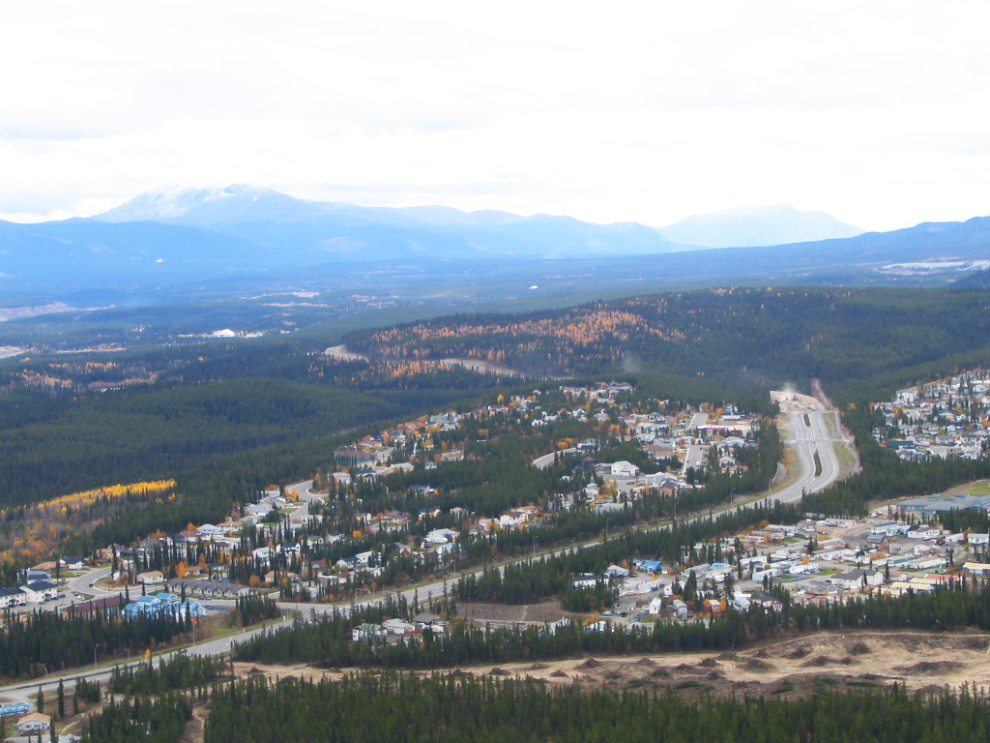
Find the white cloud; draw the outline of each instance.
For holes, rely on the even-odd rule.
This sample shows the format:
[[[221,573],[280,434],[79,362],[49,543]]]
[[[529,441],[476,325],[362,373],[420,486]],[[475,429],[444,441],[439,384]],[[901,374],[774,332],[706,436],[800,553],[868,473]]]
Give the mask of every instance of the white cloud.
[[[664,4],[402,3],[263,4],[259,3],[61,3],[0,6],[0,163],[0,215],[32,219],[98,212],[151,187],[172,182],[192,186],[252,183],[302,196],[381,204],[445,203],[459,208],[564,213],[596,221],[635,220],[660,226],[690,214],[743,205],[782,203],[821,209],[868,229],[889,229],[926,220],[962,219],[989,211],[988,66],[982,31],[990,14],[985,4],[728,2]]]

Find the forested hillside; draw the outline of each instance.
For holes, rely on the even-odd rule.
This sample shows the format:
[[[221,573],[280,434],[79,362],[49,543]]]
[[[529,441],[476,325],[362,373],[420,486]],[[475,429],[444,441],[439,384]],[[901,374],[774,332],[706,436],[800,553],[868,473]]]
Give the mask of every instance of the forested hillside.
[[[377,359],[399,362],[453,357],[479,359],[530,374],[568,376],[609,371],[661,370],[684,375],[722,376],[776,386],[789,380],[800,385],[817,376],[840,397],[934,375],[936,371],[966,364],[966,359],[990,359],[990,293],[940,290],[818,289],[735,288],[649,296],[589,304],[570,309],[517,315],[464,315],[372,331],[354,332],[346,338],[348,347]]]

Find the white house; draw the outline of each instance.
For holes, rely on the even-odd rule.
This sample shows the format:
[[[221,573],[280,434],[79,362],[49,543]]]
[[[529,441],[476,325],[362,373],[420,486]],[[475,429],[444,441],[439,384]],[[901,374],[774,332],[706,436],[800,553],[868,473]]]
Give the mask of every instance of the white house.
[[[414,633],[416,629],[414,625],[397,618],[385,620],[382,626],[385,631],[391,635],[403,636]]]
[[[856,568],[840,574],[834,575],[830,578],[831,583],[838,585],[848,590],[853,590],[864,586],[873,587],[878,587],[884,584],[884,574],[878,570]]]
[[[20,587],[0,587],[0,609],[5,609],[14,606],[20,606],[25,604],[27,600],[27,595]]]
[[[424,541],[428,544],[446,544],[451,541],[456,540],[459,534],[453,530],[443,528],[441,529],[436,529],[431,531],[425,536]]]
[[[640,472],[639,467],[627,461],[618,461],[611,464],[611,474],[613,477],[634,478],[638,476]]]
[[[27,603],[40,603],[55,598],[58,593],[58,588],[55,584],[45,581],[36,581],[25,585],[22,590],[26,596]]]
[[[779,568],[771,566],[764,570],[754,570],[752,574],[752,579],[757,582],[762,582],[766,577],[771,579],[779,576],[780,572]]]
[[[35,733],[48,730],[51,724],[51,719],[49,716],[35,712],[24,716],[19,719],[17,723],[18,731],[20,735],[25,736]]]
[[[388,633],[381,625],[365,623],[352,629],[352,640],[356,642],[361,640],[385,637]]]
[[[575,590],[580,589],[595,588],[598,584],[604,580],[601,576],[588,574],[574,576],[572,580],[572,586]]]

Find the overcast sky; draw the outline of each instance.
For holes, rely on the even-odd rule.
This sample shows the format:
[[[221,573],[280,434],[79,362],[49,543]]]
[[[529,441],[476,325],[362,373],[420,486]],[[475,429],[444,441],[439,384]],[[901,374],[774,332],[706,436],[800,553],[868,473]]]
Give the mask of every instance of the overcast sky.
[[[657,226],[694,214],[732,207],[777,204],[823,210],[865,229],[893,229],[922,221],[961,219],[990,213],[990,6],[986,3],[835,2],[575,3],[335,3],[210,3],[3,3],[0,11],[0,217],[20,221],[92,215],[162,185],[216,186],[247,182],[306,198],[378,205],[444,204],[467,210],[493,208],[528,214],[547,211],[599,222],[633,220]]]

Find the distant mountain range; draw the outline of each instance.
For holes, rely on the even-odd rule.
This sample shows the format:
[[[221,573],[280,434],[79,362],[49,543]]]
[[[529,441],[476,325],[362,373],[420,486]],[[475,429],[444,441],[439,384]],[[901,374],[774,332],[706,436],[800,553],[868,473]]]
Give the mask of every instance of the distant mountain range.
[[[854,226],[841,222],[825,212],[817,211],[800,211],[791,206],[770,206],[741,208],[719,211],[699,216],[690,216],[674,224],[658,228],[658,232],[672,242],[702,247],[751,247],[772,246],[853,237],[865,232]]]
[[[566,216],[537,215],[526,217],[498,211],[462,212],[452,208],[437,206],[400,208],[372,207],[301,200],[270,190],[237,185],[222,189],[183,189],[175,187],[145,193],[93,220],[112,223],[144,221],[203,228],[264,246],[299,252],[300,258],[311,259],[332,255],[344,260],[366,260],[426,257],[464,260],[489,258],[494,255],[534,258],[588,257],[605,255],[652,254],[678,249],[653,229],[637,223],[591,224]]]
[[[766,247],[700,249],[677,242],[693,228],[691,239],[715,241],[730,232],[782,236],[805,230],[857,230],[826,215],[783,207],[712,215],[664,228],[671,240],[640,223],[592,224],[568,217],[541,215],[526,217],[498,211],[463,212],[445,207],[378,208],[301,200],[270,190],[233,186],[223,189],[166,189],[149,192],[97,217],[36,224],[0,223],[0,296],[103,304],[115,301],[155,301],[204,291],[222,294],[262,290],[276,283],[338,289],[359,284],[379,292],[416,283],[448,289],[459,284],[558,287],[559,291],[582,292],[707,285],[770,280],[779,283],[919,283],[955,280],[990,257],[990,218],[976,218],[963,223],[928,223],[897,231]],[[942,264],[950,257],[964,264]],[[918,263],[935,260],[935,268]]]

